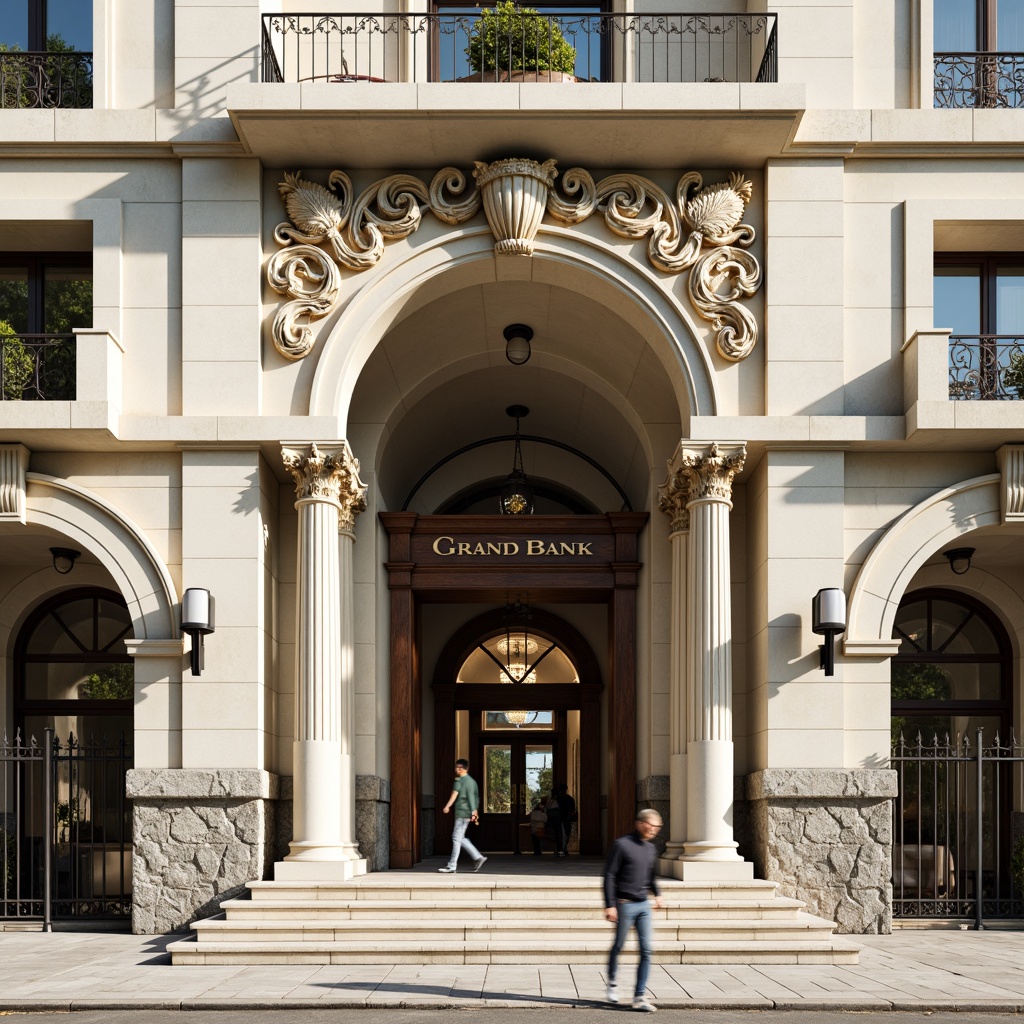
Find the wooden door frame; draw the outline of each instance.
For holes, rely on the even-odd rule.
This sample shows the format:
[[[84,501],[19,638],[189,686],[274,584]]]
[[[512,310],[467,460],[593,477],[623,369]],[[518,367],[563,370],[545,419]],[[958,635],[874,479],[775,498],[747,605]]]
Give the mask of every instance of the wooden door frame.
[[[509,592],[530,592],[548,602],[604,603],[609,613],[609,735],[592,746],[609,759],[607,825],[610,836],[630,831],[636,810],[636,592],[639,569],[637,537],[649,519],[646,512],[580,516],[426,516],[405,512],[378,514],[389,535],[388,575],[391,598],[390,680],[391,692],[390,738],[391,766],[390,867],[410,868],[422,858],[420,739],[422,732],[422,684],[419,655],[417,606],[424,602],[483,601],[504,603]],[[443,762],[450,767],[455,755],[454,692],[446,712],[438,707],[435,687],[435,723],[438,764],[443,748],[452,755]],[[600,736],[600,675],[596,698],[581,702],[581,735]],[[600,836],[600,808],[596,802],[587,819],[581,806],[581,831]],[[449,776],[438,790],[435,778],[435,801],[448,792]],[[558,686],[552,686],[544,692],[553,699]],[[530,550],[530,542],[541,545],[542,550]],[[595,668],[597,660],[584,642]],[[567,643],[560,629],[559,643]],[[454,688],[454,673],[447,675]]]

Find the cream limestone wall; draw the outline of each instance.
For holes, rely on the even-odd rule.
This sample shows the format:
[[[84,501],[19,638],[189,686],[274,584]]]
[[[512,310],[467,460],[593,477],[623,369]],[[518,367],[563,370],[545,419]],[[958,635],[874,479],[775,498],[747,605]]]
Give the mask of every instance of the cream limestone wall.
[[[779,82],[803,82],[807,89],[807,106],[839,108],[854,106],[855,63],[854,58],[854,0],[834,0],[826,4],[817,0],[772,0],[767,9],[778,13],[779,35]]]
[[[174,80],[175,0],[93,0],[97,14],[103,13],[104,27],[107,31],[105,50],[109,56],[101,61],[98,47],[96,64],[101,65],[108,85],[106,91],[113,101],[103,105],[114,109],[171,108],[175,106]]]

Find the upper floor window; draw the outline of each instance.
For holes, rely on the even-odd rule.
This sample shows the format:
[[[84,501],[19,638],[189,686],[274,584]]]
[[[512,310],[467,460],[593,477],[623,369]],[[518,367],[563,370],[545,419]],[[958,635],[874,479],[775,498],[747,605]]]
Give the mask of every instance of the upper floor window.
[[[934,278],[934,326],[952,329],[950,344],[950,397],[954,399],[1012,399],[1024,397],[1024,253],[945,253],[937,257]]]
[[[86,108],[92,106],[92,4],[86,0],[3,0],[3,17],[0,21],[0,107],[11,109],[38,108]]]
[[[0,366],[0,400],[70,400],[75,394],[75,351],[73,329],[92,325],[92,276],[91,253],[33,253],[0,253],[0,346],[3,356]]]
[[[1023,107],[1022,76],[1024,69],[1024,4],[1019,0],[934,0],[935,107]]]

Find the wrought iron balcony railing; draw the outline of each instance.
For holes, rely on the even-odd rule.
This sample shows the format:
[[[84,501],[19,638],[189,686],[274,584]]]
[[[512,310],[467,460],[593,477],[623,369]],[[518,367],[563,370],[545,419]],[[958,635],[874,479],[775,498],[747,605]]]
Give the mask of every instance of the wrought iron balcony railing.
[[[93,53],[75,52],[34,52],[0,51],[0,108],[11,109],[91,108],[93,101]]]
[[[30,334],[6,335],[0,335],[0,401],[36,400],[41,401],[75,400],[76,395],[76,347],[74,334]]]
[[[478,9],[465,14],[303,14],[263,16],[262,81],[267,82],[425,82],[429,81],[486,82],[560,81],[603,82],[777,82],[776,15],[770,14],[603,13],[494,15]]]
[[[1013,400],[1024,398],[1024,337],[989,335],[985,336],[952,336],[949,345],[949,396],[951,400]]]
[[[1024,53],[964,52],[934,54],[934,106],[938,108],[1024,108]]]

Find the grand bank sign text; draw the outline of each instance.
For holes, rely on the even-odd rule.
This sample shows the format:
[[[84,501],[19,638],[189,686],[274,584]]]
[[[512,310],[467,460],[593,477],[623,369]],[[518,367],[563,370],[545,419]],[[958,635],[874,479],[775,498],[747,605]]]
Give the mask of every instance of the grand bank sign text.
[[[573,541],[551,541],[539,538],[531,538],[520,541],[456,541],[452,536],[442,535],[433,540],[432,549],[435,554],[442,556],[491,556],[510,557],[522,554],[529,556],[593,556],[592,546],[593,542]]]

